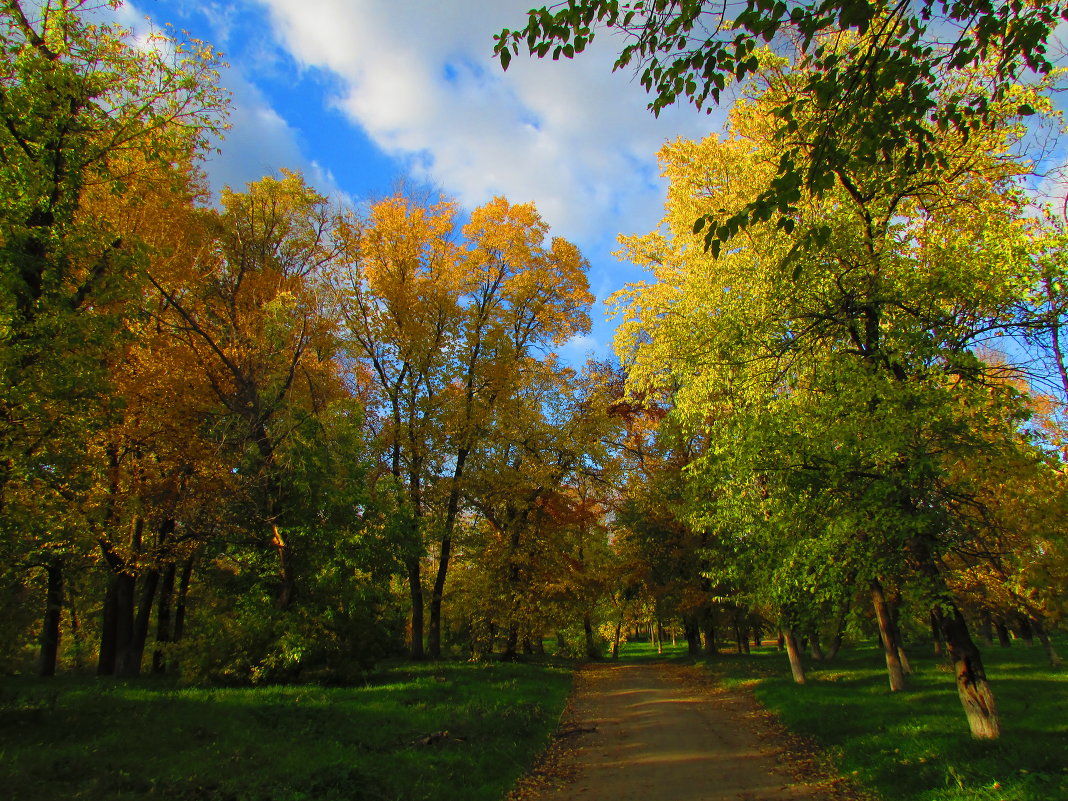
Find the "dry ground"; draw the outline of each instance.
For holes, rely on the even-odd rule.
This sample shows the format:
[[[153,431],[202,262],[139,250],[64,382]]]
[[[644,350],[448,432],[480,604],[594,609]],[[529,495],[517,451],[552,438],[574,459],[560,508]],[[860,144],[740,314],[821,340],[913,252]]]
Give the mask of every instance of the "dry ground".
[[[848,783],[835,775],[825,759],[808,744],[787,734],[745,689],[729,690],[713,686],[701,668],[665,663],[601,663],[586,666],[577,674],[575,688],[557,738],[537,767],[512,793],[511,801],[771,801],[853,801],[861,797]]]

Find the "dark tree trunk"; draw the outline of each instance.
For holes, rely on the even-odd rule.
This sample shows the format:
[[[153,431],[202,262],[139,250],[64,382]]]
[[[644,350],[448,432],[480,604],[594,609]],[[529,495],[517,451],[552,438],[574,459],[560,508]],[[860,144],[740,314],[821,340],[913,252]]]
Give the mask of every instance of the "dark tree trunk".
[[[590,616],[587,612],[583,618],[583,626],[585,638],[586,654],[587,659],[594,660],[599,659],[600,655],[595,638]]]
[[[1031,625],[1035,634],[1039,639],[1046,653],[1051,666],[1055,667],[1059,667],[1063,666],[1063,661],[1056,651],[1045,627],[1037,617],[1033,617],[1031,621]]]
[[[904,648],[904,640],[899,625],[900,592],[896,592],[893,599],[889,604],[891,622],[893,635],[897,648],[898,657],[903,671],[907,677],[913,673],[911,666],[910,661]]]
[[[956,605],[950,605],[946,611],[936,605],[933,612],[948,649],[953,663],[958,692],[973,737],[977,739],[996,739],[1000,734],[1000,723],[995,700],[986,677],[980,653],[969,634],[966,622]]]
[[[136,579],[134,575],[124,573],[115,577],[114,581],[116,586],[115,601],[115,657],[113,675],[123,677],[132,675],[135,600],[136,592]]]
[[[816,629],[812,628],[809,632],[810,650],[811,658],[817,661],[823,661],[825,657],[823,650],[819,641],[819,635]]]
[[[130,661],[128,667],[130,677],[140,674],[151,615],[160,576],[158,569],[152,569],[145,574],[143,583],[141,600],[137,610],[137,614],[134,622]]]
[[[997,634],[999,645],[1003,648],[1011,648],[1011,639],[1009,631],[1006,625],[1003,621],[999,620],[995,622],[995,630]]]
[[[1017,629],[1020,638],[1027,647],[1033,647],[1034,643],[1034,633],[1029,619],[1021,615],[1017,619],[1018,624]]]
[[[689,656],[699,656],[701,653],[701,640],[700,627],[695,613],[689,613],[683,616],[683,622],[684,632],[687,643],[687,651]]]
[[[894,627],[890,609],[885,597],[881,583],[873,579],[870,583],[871,596],[878,623],[880,637],[884,652],[890,688],[893,693],[905,689],[905,676],[899,654],[899,644],[896,640]]]
[[[777,638],[776,642],[777,650],[781,653],[785,648],[785,636],[783,631],[780,627],[777,632]]]
[[[437,572],[430,602],[430,615],[428,631],[427,656],[431,659],[439,659],[441,655],[441,611],[451,553],[451,539],[457,517],[462,487],[461,483],[465,463],[469,452],[469,448],[459,448],[453,474],[440,548]]]
[[[508,632],[503,653],[502,654],[502,660],[507,661],[515,661],[517,657],[517,649],[519,634],[519,629],[517,624],[513,623],[509,625]]]
[[[704,614],[702,620],[703,625],[704,649],[706,655],[716,655],[718,651],[717,647],[715,627],[715,616],[709,608]]]
[[[622,614],[621,614],[615,626],[612,649],[612,659],[615,660],[619,658],[619,649],[622,630]]]
[[[801,660],[796,633],[793,629],[787,629],[784,633],[784,637],[785,647],[788,655],[791,672],[794,682],[802,685],[806,683],[806,678],[804,668]]]
[[[43,566],[46,572],[46,601],[40,638],[39,675],[43,677],[55,676],[59,650],[64,588],[62,563],[59,557],[54,556]]]
[[[173,637],[172,641],[176,643],[181,642],[184,636],[188,592],[194,565],[194,558],[190,557],[185,564],[179,579],[179,584],[175,607]]]
[[[982,609],[979,614],[980,626],[980,632],[983,643],[986,647],[993,647],[993,640],[994,636],[992,615],[989,609]]]
[[[411,606],[410,633],[410,646],[409,655],[412,660],[422,660],[424,656],[423,630],[424,620],[423,595],[421,582],[420,561],[418,557],[412,557],[407,560],[408,580]]]
[[[933,647],[935,655],[942,656],[945,652],[945,645],[942,633],[939,627],[938,621],[933,611],[930,618]]]
[[[171,642],[171,612],[175,587],[176,567],[175,562],[168,562],[164,569],[160,586],[157,607],[157,619],[156,642],[158,646]],[[162,648],[157,647],[153,652],[152,673],[157,675],[165,672],[166,666],[164,652]]]
[[[846,602],[839,610],[835,619],[834,626],[834,633],[826,655],[828,660],[833,660],[839,652],[843,643],[844,635],[843,631],[846,617],[850,609],[850,603]]]

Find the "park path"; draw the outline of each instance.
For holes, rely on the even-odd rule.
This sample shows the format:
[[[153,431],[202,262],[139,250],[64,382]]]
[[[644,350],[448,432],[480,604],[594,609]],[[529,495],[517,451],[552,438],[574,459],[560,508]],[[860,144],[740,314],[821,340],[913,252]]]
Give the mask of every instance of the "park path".
[[[839,782],[817,774],[806,783],[793,778],[799,763],[783,759],[779,735],[745,690],[733,691],[712,687],[700,668],[666,663],[600,663],[587,666],[579,672],[564,723],[541,766],[518,786],[512,797],[524,801],[760,801],[811,801],[852,797]]]

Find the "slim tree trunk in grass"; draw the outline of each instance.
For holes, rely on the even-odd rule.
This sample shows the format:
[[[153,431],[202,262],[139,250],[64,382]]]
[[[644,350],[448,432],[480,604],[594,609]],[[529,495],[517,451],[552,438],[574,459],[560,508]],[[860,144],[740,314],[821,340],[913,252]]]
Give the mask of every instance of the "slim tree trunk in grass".
[[[784,640],[793,679],[795,683],[804,685],[806,681],[804,669],[801,660],[796,633],[794,629],[790,628],[784,632]]]
[[[618,659],[622,627],[622,617],[621,615],[615,627],[613,640],[612,653],[612,659]]]
[[[1000,722],[995,700],[985,674],[980,652],[973,642],[962,614],[954,604],[949,604],[945,610],[940,606],[934,607],[934,615],[949,651],[954,670],[958,692],[972,735],[976,739],[997,739],[1000,734]]]
[[[904,671],[900,658],[898,644],[896,640],[892,616],[881,583],[874,578],[870,583],[870,589],[872,600],[878,623],[880,636],[884,651],[890,688],[892,692],[897,692],[905,689],[906,684]]]
[[[899,625],[900,591],[894,593],[894,597],[889,604],[890,616],[892,627],[892,632],[897,649],[898,657],[905,675],[912,675],[913,671],[908,657],[904,647],[904,639]]]
[[[56,671],[60,640],[60,628],[63,603],[63,577],[62,562],[58,556],[52,556],[43,566],[46,572],[46,600],[40,639],[39,676],[50,677],[55,675]]]

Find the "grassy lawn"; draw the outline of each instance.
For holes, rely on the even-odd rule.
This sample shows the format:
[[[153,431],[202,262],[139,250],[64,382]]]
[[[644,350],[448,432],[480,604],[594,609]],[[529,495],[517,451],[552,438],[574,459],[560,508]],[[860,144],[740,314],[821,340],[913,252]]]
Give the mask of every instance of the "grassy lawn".
[[[1041,647],[1025,648],[1017,642],[1011,649],[984,648],[984,659],[1002,717],[1003,735],[996,743],[971,740],[950,670],[938,658],[915,650],[910,653],[915,671],[907,692],[890,694],[881,652],[871,648],[843,652],[832,663],[807,663],[809,683],[802,687],[791,683],[785,655],[764,647],[749,657],[725,656],[709,660],[710,669],[728,681],[752,681],[759,700],[778,714],[786,725],[831,749],[843,773],[851,773],[887,801],[1054,801],[1068,798],[1068,670],[1050,668]]]
[[[488,663],[476,664],[397,665],[372,676],[366,686],[355,688],[299,686],[234,689],[177,688],[147,679],[129,682],[80,678],[0,680],[0,785],[3,797],[12,801],[63,801],[70,799],[121,801],[150,797],[178,801],[455,801],[499,800],[547,742],[556,725],[571,683],[570,669],[540,665]]]

